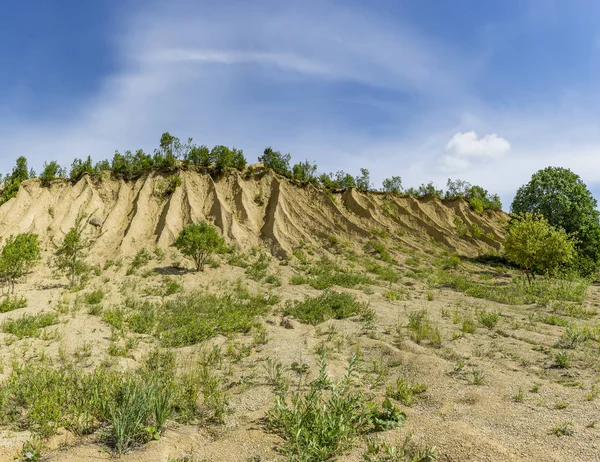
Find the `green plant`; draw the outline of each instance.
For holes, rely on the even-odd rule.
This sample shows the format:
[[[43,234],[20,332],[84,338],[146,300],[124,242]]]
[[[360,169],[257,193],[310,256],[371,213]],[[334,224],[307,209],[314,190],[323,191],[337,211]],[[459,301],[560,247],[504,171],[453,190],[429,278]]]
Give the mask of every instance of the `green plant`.
[[[485,372],[484,374],[481,370],[474,368],[470,371],[472,378],[472,383],[477,386],[482,385],[485,383],[486,377]]]
[[[31,315],[25,314],[18,318],[4,320],[1,325],[2,331],[5,333],[13,334],[20,339],[26,337],[37,337],[41,334],[41,329],[58,323],[58,316],[54,313],[42,313],[35,315]]]
[[[479,310],[477,314],[478,319],[481,324],[489,329],[493,329],[499,321],[501,313],[496,311],[497,312],[490,311],[490,312],[483,310]]]
[[[524,399],[524,393],[522,389],[523,388],[519,388],[517,392],[514,393],[511,397],[512,400],[518,403],[522,403]]]
[[[411,406],[415,396],[423,393],[427,390],[427,386],[421,383],[409,383],[404,377],[398,377],[396,381],[388,386],[386,390],[386,396],[387,396],[401,402],[407,406]]]
[[[286,442],[281,451],[292,460],[301,461],[325,461],[335,456],[350,446],[356,437],[370,431],[383,431],[403,425],[405,414],[399,411],[387,400],[383,403],[382,408],[369,404],[365,396],[353,388],[357,358],[353,356],[349,364],[347,374],[342,380],[333,382],[326,377],[311,384],[306,392],[298,391],[294,393],[289,401],[280,396],[276,397],[275,405],[269,412],[267,419],[269,427],[283,437]],[[324,381],[330,383],[325,390],[322,386]]]
[[[265,313],[269,305],[277,300],[260,296],[252,296],[246,293],[239,293],[235,295],[226,295],[220,296],[209,294],[194,293],[166,302],[161,309],[156,328],[155,334],[160,340],[161,344],[167,347],[179,347],[194,344],[218,335],[226,335],[237,332],[249,332],[252,327],[257,316]]]
[[[78,277],[81,283],[81,278],[86,272],[88,267],[85,261],[86,251],[90,247],[90,242],[83,237],[83,231],[86,223],[82,214],[77,217],[75,224],[64,237],[62,243],[57,249],[54,255],[53,265],[58,271],[67,275],[70,277],[70,287],[73,288]]]
[[[26,307],[28,302],[26,298],[22,297],[19,298],[15,297],[7,296],[0,304],[0,313],[4,313],[12,311]]]
[[[358,314],[366,309],[366,305],[357,301],[355,297],[349,294],[326,290],[319,296],[299,301],[288,301],[285,306],[283,312],[286,315],[291,315],[305,323],[316,325],[321,323],[330,319],[344,319]]]
[[[191,258],[194,262],[197,271],[203,271],[205,262],[207,257],[214,253],[223,253],[225,250],[225,244],[224,240],[218,233],[215,227],[204,221],[197,224],[195,223],[187,225],[180,233],[174,244],[177,249],[185,256]]]
[[[43,186],[49,186],[52,181],[58,178],[64,178],[66,175],[66,170],[59,165],[56,161],[44,162],[42,174],[39,177]]]
[[[119,330],[123,329],[125,315],[124,311],[121,307],[117,307],[109,310],[105,310],[102,314],[102,320],[116,329]]]
[[[14,293],[15,281],[29,272],[36,262],[40,261],[40,251],[38,239],[38,235],[31,233],[23,233],[15,236],[11,235],[6,241],[0,253],[0,277],[8,279],[12,288],[12,293]]]
[[[145,248],[139,250],[134,257],[126,273],[128,275],[134,274],[138,269],[148,264],[152,259],[152,255]]]
[[[291,157],[290,153],[283,155],[278,151],[273,151],[271,147],[267,147],[264,151],[263,155],[258,157],[258,161],[264,164],[264,166],[283,176],[289,177],[291,175],[290,168],[290,163]]]
[[[562,229],[570,236],[576,235],[578,256],[575,261],[578,270],[585,275],[592,275],[596,270],[598,265],[600,253],[600,226],[596,200],[578,175],[568,169],[556,167],[548,167],[535,173],[529,183],[518,189],[511,207],[513,213],[532,213],[542,215],[551,226]]]
[[[19,190],[20,184],[31,176],[27,166],[27,159],[22,156],[17,158],[15,167],[13,168],[12,173],[4,178],[4,182],[2,190],[0,193],[0,205],[15,197]]]
[[[573,425],[571,422],[563,422],[558,424],[553,427],[552,432],[553,433],[557,436],[561,437],[562,436],[572,436],[576,433],[575,432]]]
[[[514,218],[511,222],[505,244],[505,255],[507,259],[520,267],[527,277],[528,281],[534,278],[537,271],[547,275],[554,275],[560,267],[567,265],[572,261],[575,255],[575,243],[562,228],[556,229],[543,217],[527,213],[521,216]]]
[[[555,356],[555,367],[562,369],[567,369],[569,366],[569,358],[566,352],[563,351],[558,353]]]
[[[105,292],[101,289],[99,289],[92,292],[85,294],[84,299],[85,303],[89,305],[96,305],[101,303],[105,295]]]

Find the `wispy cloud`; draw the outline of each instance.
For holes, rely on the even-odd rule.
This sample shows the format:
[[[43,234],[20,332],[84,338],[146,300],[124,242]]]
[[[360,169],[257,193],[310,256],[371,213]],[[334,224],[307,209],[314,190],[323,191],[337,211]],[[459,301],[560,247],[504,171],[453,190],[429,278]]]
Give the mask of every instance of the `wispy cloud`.
[[[141,9],[125,10],[120,32],[115,35],[116,71],[105,79],[100,91],[79,102],[65,118],[26,122],[0,112],[0,146],[2,152],[28,155],[39,166],[44,159],[54,158],[64,163],[90,154],[97,159],[110,157],[113,150],[141,147],[151,151],[165,129],[184,138],[192,136],[200,143],[237,145],[253,158],[267,145],[291,152],[296,160],[316,160],[322,170],[346,169],[354,173],[366,165],[377,184],[385,175],[400,174],[408,185],[433,180],[442,185],[450,174],[497,191],[507,199],[536,169],[554,163],[581,170],[587,181],[600,183],[600,165],[592,154],[600,145],[596,111],[588,95],[558,98],[543,108],[492,105],[473,90],[484,70],[487,53],[466,52],[434,39],[410,26],[381,16],[367,6],[341,6],[332,2],[311,0],[300,4],[266,0],[254,2],[193,2],[145,3]]]

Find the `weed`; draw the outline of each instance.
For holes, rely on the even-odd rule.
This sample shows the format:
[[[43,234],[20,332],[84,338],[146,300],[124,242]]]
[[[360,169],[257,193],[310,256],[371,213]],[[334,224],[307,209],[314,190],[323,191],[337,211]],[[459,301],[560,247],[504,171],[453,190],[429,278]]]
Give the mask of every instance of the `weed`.
[[[152,259],[152,255],[145,249],[140,249],[136,254],[131,264],[126,273],[128,275],[134,274],[138,269],[148,264]]]
[[[84,295],[84,300],[86,304],[91,305],[96,305],[101,303],[105,295],[104,291],[100,289],[95,291],[88,293]]]
[[[569,358],[566,352],[563,351],[558,353],[555,356],[555,361],[554,366],[557,368],[563,369],[567,369],[569,366]]]
[[[117,307],[110,310],[105,310],[102,314],[102,320],[116,329],[119,330],[123,329],[125,315],[124,311],[121,307]]]
[[[5,320],[1,326],[3,332],[6,333],[12,334],[21,339],[25,337],[39,337],[41,333],[41,329],[58,323],[58,315],[54,313],[42,313],[35,315],[24,315],[18,318]]]
[[[330,383],[327,392],[321,388],[321,383],[313,382],[305,393],[300,391],[293,394],[289,402],[277,396],[275,404],[268,414],[267,420],[270,427],[287,441],[282,450],[291,460],[302,461],[324,461],[330,459],[349,447],[356,437],[370,431],[380,431],[402,426],[406,415],[398,411],[387,399],[381,409],[368,403],[366,396],[353,388],[357,358],[354,355],[350,362],[346,377],[339,381]]]
[[[468,334],[466,333],[472,334],[476,332],[476,326],[474,321],[472,317],[470,315],[463,318],[462,323],[461,332],[464,334]]]
[[[471,370],[472,382],[473,384],[478,386],[484,384],[486,379],[486,376],[481,370],[474,368]]]
[[[358,301],[355,297],[349,294],[326,290],[321,295],[301,301],[290,301],[285,305],[283,313],[286,315],[291,315],[305,323],[316,325],[330,319],[344,319],[358,314],[364,311],[367,307],[367,305]]]
[[[559,437],[564,436],[572,436],[576,433],[575,432],[573,425],[571,422],[562,422],[562,423],[555,425],[552,430],[552,433]]]
[[[386,390],[386,396],[394,399],[402,403],[407,406],[411,406],[415,396],[423,393],[428,389],[423,383],[409,383],[404,377],[398,377],[396,381],[388,386]]]
[[[481,324],[489,329],[493,329],[499,321],[501,313],[499,312],[490,312],[483,310],[477,312],[478,319]]]
[[[0,313],[4,313],[12,311],[26,307],[28,302],[26,298],[22,297],[15,297],[7,296],[0,304]]]
[[[514,393],[511,397],[512,400],[518,403],[522,403],[524,400],[524,393],[522,389],[523,388],[519,388],[517,392]]]
[[[592,386],[589,392],[585,394],[585,399],[588,401],[592,401],[599,396],[600,396],[600,388],[596,385],[592,385]]]
[[[266,312],[269,305],[277,300],[260,296],[252,296],[245,292],[241,292],[234,295],[227,295],[221,296],[197,293],[180,297],[179,299],[166,302],[162,308],[156,328],[156,334],[163,346],[172,347],[178,347],[191,345],[218,335],[226,335],[237,332],[248,332],[253,326],[255,317]]]

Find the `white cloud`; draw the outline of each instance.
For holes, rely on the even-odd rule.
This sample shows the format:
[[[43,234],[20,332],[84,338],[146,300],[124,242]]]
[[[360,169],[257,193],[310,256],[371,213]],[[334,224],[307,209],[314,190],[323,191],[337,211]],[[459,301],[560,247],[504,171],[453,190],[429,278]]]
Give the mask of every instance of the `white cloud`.
[[[457,171],[464,170],[476,163],[482,163],[502,157],[510,151],[511,147],[510,143],[505,139],[495,134],[489,134],[479,138],[474,131],[456,133],[446,144],[446,154],[441,158],[439,163],[441,168],[447,171]]]

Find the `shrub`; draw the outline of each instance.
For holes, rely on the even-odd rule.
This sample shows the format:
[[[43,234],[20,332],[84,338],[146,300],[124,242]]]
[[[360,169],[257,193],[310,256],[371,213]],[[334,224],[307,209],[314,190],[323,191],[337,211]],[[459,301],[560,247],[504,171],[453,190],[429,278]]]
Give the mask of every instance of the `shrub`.
[[[349,294],[326,290],[321,295],[301,301],[288,301],[284,309],[284,314],[293,316],[305,323],[316,325],[330,319],[344,319],[358,314],[366,309],[367,305],[357,301],[355,297]]]
[[[203,271],[207,257],[214,253],[223,253],[226,247],[224,239],[219,235],[216,228],[205,221],[195,224],[188,224],[180,233],[174,244],[177,249],[185,256],[192,259],[195,265],[197,271]]]
[[[193,146],[189,151],[186,156],[185,160],[199,166],[208,167],[215,161],[211,156],[210,151],[206,145],[202,145],[200,146]]]
[[[52,161],[49,163],[45,162],[43,166],[43,170],[40,178],[42,185],[47,186],[54,180],[58,178],[64,178],[66,175],[66,171],[56,161]]]
[[[71,181],[76,182],[80,180],[84,175],[94,176],[96,172],[93,167],[92,160],[89,155],[86,160],[75,158],[71,166],[70,177]]]
[[[571,263],[575,254],[575,243],[562,229],[557,229],[550,225],[546,219],[540,216],[536,216],[530,213],[525,214],[512,220],[505,243],[505,257],[511,262],[519,266],[527,277],[528,281],[535,277],[536,272],[550,275],[554,275],[562,267]]]
[[[0,276],[7,279],[11,283],[12,291],[14,293],[15,280],[27,274],[31,269],[40,259],[40,251],[38,239],[38,235],[31,233],[23,233],[15,236],[11,235],[6,241],[0,253]]]
[[[398,377],[396,381],[388,386],[386,390],[386,396],[394,399],[402,403],[407,406],[411,406],[414,400],[415,395],[423,394],[428,388],[423,384],[419,383],[410,384],[404,377]]]
[[[355,180],[356,188],[361,191],[369,191],[371,188],[370,173],[368,169],[362,168],[360,169],[361,175],[356,177]]]
[[[499,320],[501,313],[497,312],[488,312],[484,310],[480,310],[477,314],[479,322],[483,325],[489,329],[494,328]]]
[[[128,275],[132,274],[140,268],[147,265],[152,259],[152,255],[145,249],[140,249],[136,254],[126,273]]]
[[[100,304],[102,301],[105,295],[104,291],[101,289],[99,289],[92,292],[85,294],[84,299],[85,303],[89,305]]]

